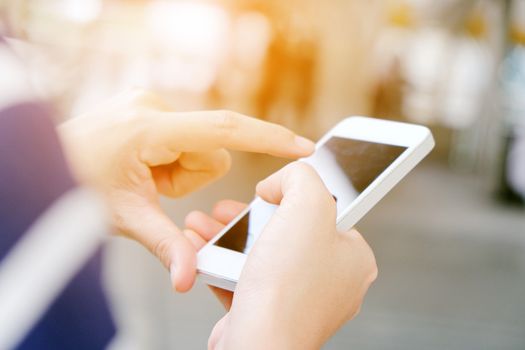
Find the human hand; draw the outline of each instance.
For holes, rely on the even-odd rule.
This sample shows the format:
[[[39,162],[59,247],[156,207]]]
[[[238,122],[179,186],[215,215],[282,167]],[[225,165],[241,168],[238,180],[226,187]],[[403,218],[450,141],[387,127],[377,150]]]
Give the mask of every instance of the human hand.
[[[216,324],[209,341],[209,349],[293,349],[318,349],[345,322],[355,316],[370,285],[377,277],[377,268],[372,250],[357,231],[339,232],[335,228],[336,211],[335,202],[317,174],[309,165],[298,162],[289,165],[257,185],[257,193],[266,201],[280,206],[256,242],[248,257],[234,294],[230,311]],[[243,208],[241,204],[223,201],[214,210],[212,219],[201,213],[190,213],[186,220],[187,227],[201,235],[210,237],[217,232]],[[227,307],[230,302],[227,292],[221,290],[220,299]]]
[[[196,190],[225,174],[229,170],[231,159],[225,148],[244,151],[266,153],[277,156],[296,158],[310,154],[314,148],[313,143],[296,135],[284,127],[226,111],[190,112],[177,113],[172,111],[157,95],[141,90],[132,90],[115,98],[105,105],[80,117],[72,119],[61,125],[58,130],[67,156],[78,179],[99,189],[106,197],[113,216],[113,224],[120,233],[139,242],[150,250],[170,271],[173,287],[179,291],[188,291],[194,283],[196,264],[195,250],[187,236],[180,231],[163,211],[159,203],[159,194],[177,198]]]

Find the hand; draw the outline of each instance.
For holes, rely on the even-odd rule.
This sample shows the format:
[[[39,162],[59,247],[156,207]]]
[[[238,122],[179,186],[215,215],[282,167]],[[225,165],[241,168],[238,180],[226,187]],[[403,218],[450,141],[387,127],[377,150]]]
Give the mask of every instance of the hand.
[[[298,162],[289,165],[257,185],[257,193],[266,201],[279,205],[279,207],[250,252],[234,294],[230,311],[216,324],[209,341],[209,349],[318,349],[345,322],[356,315],[370,285],[377,277],[377,268],[372,250],[357,231],[339,232],[335,228],[336,211],[335,202],[317,174],[309,165]],[[210,237],[243,208],[239,203],[224,202],[214,208],[213,219],[201,213],[190,213],[186,221],[186,226],[201,235]],[[228,294],[222,290],[221,298],[225,306],[229,305]]]
[[[177,198],[196,190],[225,174],[229,169],[231,160],[226,148],[294,158],[309,155],[315,149],[312,142],[297,136],[284,127],[226,111],[176,113],[170,110],[158,96],[142,90],[133,90],[112,100],[106,105],[80,117],[72,119],[59,127],[59,133],[67,156],[79,180],[96,187],[105,194],[112,212],[114,225],[119,232],[141,243],[157,256],[170,271],[173,287],[179,291],[188,291],[194,283],[196,265],[195,248],[162,210],[159,203],[159,194]]]

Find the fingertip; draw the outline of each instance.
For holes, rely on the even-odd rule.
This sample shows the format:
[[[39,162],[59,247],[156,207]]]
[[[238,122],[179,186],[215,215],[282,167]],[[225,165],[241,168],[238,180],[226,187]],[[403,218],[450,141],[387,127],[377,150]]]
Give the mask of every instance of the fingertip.
[[[257,195],[267,202],[274,204],[279,204],[283,196],[282,179],[290,164],[288,164],[283,168],[267,177],[256,185],[256,191]]]
[[[224,210],[229,204],[229,200],[220,200],[213,205],[211,213],[212,215],[212,217],[222,216],[223,215],[225,210]]]
[[[261,192],[264,192],[264,184],[265,180],[262,180],[260,181],[256,184],[255,191],[257,195],[260,195]]]
[[[212,210],[212,217],[217,220],[223,224],[227,224],[237,216],[241,212],[246,208],[247,204],[233,200],[226,199],[228,200],[221,200],[215,204]]]
[[[176,264],[172,264],[170,268],[170,272],[171,284],[173,288],[177,292],[184,293],[189,291],[193,286],[195,281],[195,277],[196,269],[189,269],[184,271],[183,269],[179,269]]]
[[[182,282],[178,284],[175,284],[175,291],[181,293],[185,293],[189,292],[192,288],[194,284],[195,280],[195,278],[194,278],[190,281],[186,282]]]
[[[170,279],[172,287],[175,290],[177,290],[178,280],[178,275],[177,266],[174,262],[169,266]]]
[[[195,227],[199,222],[203,215],[206,215],[202,212],[197,210],[194,210],[187,214],[184,220],[185,226],[192,229],[195,229]]]
[[[184,243],[180,243],[173,252],[171,256],[170,273],[171,284],[176,291],[184,293],[190,290],[194,284],[196,272],[196,250],[189,241],[185,237],[181,237],[184,241]]]
[[[263,180],[258,183],[257,184],[255,189],[256,195],[260,197],[267,202],[275,204],[279,204],[278,203],[275,198],[274,189],[272,184],[272,180],[267,178]]]

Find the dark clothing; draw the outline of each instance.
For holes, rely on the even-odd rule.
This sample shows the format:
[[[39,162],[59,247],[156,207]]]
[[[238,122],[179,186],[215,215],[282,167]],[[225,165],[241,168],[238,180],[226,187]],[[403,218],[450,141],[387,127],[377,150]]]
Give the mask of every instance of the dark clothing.
[[[64,194],[76,186],[68,168],[50,117],[50,109],[37,103],[26,103],[8,107],[0,111],[0,269],[4,259],[32,224],[55,202]],[[20,349],[101,349],[107,346],[115,331],[113,323],[101,284],[101,256],[100,251],[87,262],[54,301],[18,347]]]

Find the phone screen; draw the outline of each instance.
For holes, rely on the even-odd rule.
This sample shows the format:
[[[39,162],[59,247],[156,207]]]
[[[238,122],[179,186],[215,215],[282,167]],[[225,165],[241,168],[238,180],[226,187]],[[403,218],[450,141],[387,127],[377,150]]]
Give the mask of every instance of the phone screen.
[[[314,167],[333,196],[336,201],[338,213],[342,212],[362,192],[392,163],[405,151],[405,147],[333,136],[311,156],[303,160]],[[220,239],[216,241],[215,245],[228,249],[247,254],[273,214],[277,206],[270,204],[258,199],[252,203],[250,210],[235,223]]]

